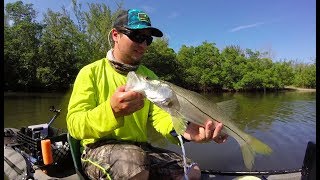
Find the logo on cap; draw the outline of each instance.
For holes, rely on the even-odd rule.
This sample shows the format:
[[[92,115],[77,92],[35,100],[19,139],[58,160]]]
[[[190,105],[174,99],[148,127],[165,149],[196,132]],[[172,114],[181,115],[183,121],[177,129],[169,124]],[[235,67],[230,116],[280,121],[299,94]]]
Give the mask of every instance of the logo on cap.
[[[146,13],[138,13],[139,22],[140,21],[144,21],[151,24],[150,19]]]

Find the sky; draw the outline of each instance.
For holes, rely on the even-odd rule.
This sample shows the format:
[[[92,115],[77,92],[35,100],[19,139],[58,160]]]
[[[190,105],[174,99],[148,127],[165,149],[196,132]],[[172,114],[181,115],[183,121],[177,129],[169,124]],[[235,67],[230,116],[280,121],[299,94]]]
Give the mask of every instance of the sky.
[[[316,56],[316,0],[197,0],[123,0],[124,8],[137,8],[146,12],[149,16],[151,20],[152,26],[160,29],[169,40],[169,47],[178,52],[182,45],[191,46],[199,46],[205,41],[212,43],[221,51],[227,46],[234,45],[239,46],[243,49],[250,49],[254,51],[265,52],[269,52],[270,57],[275,61],[292,60],[305,63],[313,63]],[[71,0],[22,0],[25,4],[32,3],[34,8],[38,13],[39,22],[43,18],[43,14],[49,9],[56,12],[61,11],[63,5],[72,12],[72,5]],[[86,11],[87,3],[104,3],[113,10],[115,10],[120,0],[78,0]],[[4,5],[9,2],[16,2],[16,0],[4,0]]]

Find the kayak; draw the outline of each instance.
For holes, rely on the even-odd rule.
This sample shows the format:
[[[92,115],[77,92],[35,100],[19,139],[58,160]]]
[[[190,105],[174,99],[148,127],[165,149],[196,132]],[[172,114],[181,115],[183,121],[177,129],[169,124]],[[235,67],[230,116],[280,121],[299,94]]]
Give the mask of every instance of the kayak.
[[[46,165],[43,164],[41,158],[31,152],[31,148],[27,150],[23,145],[21,145],[18,139],[18,134],[20,130],[13,128],[4,128],[4,172],[8,179],[77,179],[77,175],[75,172],[70,151],[67,146],[59,148],[52,149],[53,157],[54,161],[52,164]],[[61,134],[60,138],[65,138],[65,143],[67,138],[62,135]],[[28,142],[31,144],[33,142]]]
[[[250,171],[246,172],[242,171],[241,172],[237,171],[222,171],[206,170],[202,170],[202,179],[220,179],[227,180],[225,179],[240,180],[295,180],[316,180],[316,145],[313,141],[309,141],[305,152],[303,164],[302,164],[301,168],[297,169],[276,170],[262,171]]]
[[[251,172],[223,172],[219,171],[215,172],[206,171],[202,171],[202,178],[200,179],[221,179],[244,180],[270,180],[274,179],[281,180],[287,179],[294,180],[302,180],[301,169],[296,169],[294,170],[274,171],[263,171],[259,172],[255,171]]]
[[[8,180],[9,179],[82,179],[80,174],[79,176],[79,167],[74,168],[78,162],[74,162],[74,155],[71,150],[73,146],[68,137],[67,131],[49,126],[55,120],[61,111],[54,108],[50,110],[56,113],[49,123],[28,126],[20,129],[12,128],[4,128],[4,173]],[[300,169],[275,171],[270,171],[232,172],[228,172],[209,170],[202,170],[202,175],[201,179],[283,179],[291,179],[295,180],[306,179],[316,179],[315,171],[316,144],[312,142],[308,142],[303,164]]]
[[[23,149],[19,144],[18,135],[20,130],[13,128],[4,128],[4,174],[10,179],[79,179],[74,167],[74,166],[70,151],[67,146],[63,146],[65,154],[61,153],[61,149],[52,151],[62,157],[54,157],[54,163],[47,165],[43,165],[41,159],[31,155],[31,153]],[[267,171],[259,172],[255,171],[251,172],[227,172],[207,170],[202,170],[202,179],[294,179],[301,180],[303,176],[316,176],[314,171],[312,175],[312,170],[315,171],[315,158],[310,157],[316,152],[312,150],[307,149],[304,164],[301,169],[277,171]],[[67,138],[65,133],[63,133],[58,136],[62,142],[67,142]],[[314,159],[310,166],[312,167],[307,167],[306,161],[309,161]],[[315,144],[310,143],[310,145],[308,144],[309,149],[313,146],[315,148]],[[53,127],[50,131],[56,130]],[[308,158],[307,152],[310,156]]]
[[[27,126],[19,129],[13,128],[4,128],[4,174],[9,179],[77,179],[77,175],[73,165],[73,162],[69,144],[67,141],[67,133],[65,130],[51,127],[52,122],[59,116],[60,112],[52,106],[49,110],[55,114],[48,123]]]

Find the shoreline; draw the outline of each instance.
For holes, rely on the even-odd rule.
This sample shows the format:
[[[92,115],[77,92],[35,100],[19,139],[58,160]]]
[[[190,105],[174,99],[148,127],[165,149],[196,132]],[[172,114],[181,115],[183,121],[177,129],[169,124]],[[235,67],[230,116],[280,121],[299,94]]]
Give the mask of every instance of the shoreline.
[[[67,90],[66,92],[60,91],[42,92],[30,92],[16,91],[12,91],[8,90],[10,91],[4,91],[4,96],[14,96],[18,94],[25,94],[28,96],[32,96],[42,94],[47,94],[50,96],[52,96],[52,94],[64,94],[69,92]],[[308,88],[302,88],[291,86],[287,86],[282,89],[274,90],[275,91],[290,91],[307,92],[316,92],[316,89]],[[259,90],[239,91],[234,91],[226,89],[222,89],[222,90],[218,92],[226,92],[224,93],[233,92],[249,92],[254,91],[252,92],[259,91]],[[215,90],[211,91],[214,92],[214,91]],[[262,90],[260,90],[260,91],[264,91]],[[191,90],[194,91],[196,90]],[[198,92],[200,91],[195,91]],[[269,91],[268,89],[267,91]],[[272,89],[271,91],[273,91]],[[210,90],[209,92],[211,92]],[[201,94],[201,91],[200,92]]]
[[[286,88],[285,86],[285,90],[291,90],[305,92],[316,92],[316,89],[302,88],[295,87],[291,86],[287,86]]]

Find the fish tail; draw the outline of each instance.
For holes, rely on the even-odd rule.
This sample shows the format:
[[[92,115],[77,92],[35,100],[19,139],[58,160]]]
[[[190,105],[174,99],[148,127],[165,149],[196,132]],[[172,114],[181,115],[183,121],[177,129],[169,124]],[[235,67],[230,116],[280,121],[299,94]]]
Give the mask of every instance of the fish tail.
[[[254,163],[254,159],[256,154],[257,153],[265,155],[268,155],[272,153],[272,149],[266,144],[255,138],[253,136],[247,135],[247,136],[246,140],[242,139],[236,139],[240,145],[242,153],[245,166],[250,170],[251,170]],[[240,141],[242,142],[239,142]]]

